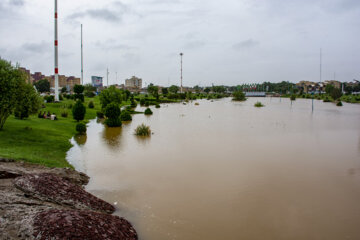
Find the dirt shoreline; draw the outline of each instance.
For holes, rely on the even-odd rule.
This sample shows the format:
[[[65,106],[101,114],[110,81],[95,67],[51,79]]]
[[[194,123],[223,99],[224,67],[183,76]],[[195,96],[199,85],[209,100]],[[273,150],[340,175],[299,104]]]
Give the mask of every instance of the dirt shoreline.
[[[119,239],[137,239],[137,233],[130,223],[125,219],[111,215],[115,210],[114,206],[85,191],[83,186],[87,184],[89,180],[89,176],[68,168],[49,168],[39,165],[26,163],[5,159],[0,159],[0,239]]]

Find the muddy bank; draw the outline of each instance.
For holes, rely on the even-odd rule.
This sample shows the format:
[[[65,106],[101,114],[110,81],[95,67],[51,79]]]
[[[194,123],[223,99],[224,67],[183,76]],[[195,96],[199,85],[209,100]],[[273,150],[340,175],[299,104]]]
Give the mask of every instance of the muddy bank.
[[[85,191],[82,186],[87,184],[89,179],[86,175],[70,169],[48,168],[42,166],[17,162],[0,158],[0,239],[137,239],[137,234],[135,230],[127,220],[110,214],[114,212],[115,208],[110,204]]]

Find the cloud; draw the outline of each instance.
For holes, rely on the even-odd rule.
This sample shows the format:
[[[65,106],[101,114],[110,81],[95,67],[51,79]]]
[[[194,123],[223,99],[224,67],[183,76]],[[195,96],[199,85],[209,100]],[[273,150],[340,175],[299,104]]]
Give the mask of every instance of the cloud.
[[[130,46],[126,44],[121,43],[117,41],[114,39],[109,39],[107,40],[102,42],[100,41],[95,42],[95,46],[102,49],[103,50],[107,51],[112,50],[126,50],[135,49],[135,47]]]
[[[26,3],[25,2],[24,0],[11,0],[9,3],[9,5],[18,6],[22,6]]]
[[[51,51],[51,45],[47,43],[44,41],[43,41],[39,43],[27,43],[23,44],[20,48],[21,51],[29,53],[34,54],[46,53]]]
[[[76,12],[68,16],[67,19],[71,21],[72,20],[76,20],[80,18],[89,17],[94,19],[98,19],[114,23],[121,22],[122,20],[123,15],[129,11],[129,10],[128,6],[124,4],[119,1],[114,1],[108,8],[104,8],[88,9],[84,11],[80,12]]]
[[[256,41],[250,38],[251,39],[248,39],[244,41],[242,41],[233,45],[233,48],[236,49],[241,49],[254,47],[260,44]]]
[[[184,48],[189,49],[194,49],[202,47],[206,45],[207,44],[203,41],[198,41],[194,40],[196,41],[191,41],[187,42],[184,46]]]

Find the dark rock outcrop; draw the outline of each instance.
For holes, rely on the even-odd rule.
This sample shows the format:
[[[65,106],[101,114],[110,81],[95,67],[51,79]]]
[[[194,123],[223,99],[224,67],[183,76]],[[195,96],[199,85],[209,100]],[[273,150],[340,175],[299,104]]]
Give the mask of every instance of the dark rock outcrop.
[[[48,168],[38,165],[16,162],[4,159],[0,159],[0,238],[5,240],[10,239],[137,239],[136,232],[129,222],[124,219],[107,214],[113,212],[115,208],[110,204],[100,199],[85,191],[82,186],[87,183],[89,178],[84,174],[70,169]]]

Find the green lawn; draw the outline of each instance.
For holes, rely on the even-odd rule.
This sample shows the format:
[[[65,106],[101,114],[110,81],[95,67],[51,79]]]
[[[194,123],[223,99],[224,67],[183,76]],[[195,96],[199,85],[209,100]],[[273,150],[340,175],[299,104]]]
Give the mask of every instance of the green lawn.
[[[51,167],[73,167],[65,160],[66,153],[72,146],[69,140],[76,134],[75,127],[77,122],[72,117],[71,109],[66,109],[68,112],[68,118],[61,117],[61,113],[64,109],[61,107],[76,103],[72,100],[65,100],[60,103],[53,103],[45,104],[46,108],[43,108],[39,111],[49,111],[56,114],[59,120],[55,121],[52,121],[48,119],[42,119],[33,114],[29,119],[23,120],[15,119],[14,116],[10,116],[5,123],[3,130],[0,133],[0,157],[18,160],[45,165]],[[86,111],[85,122],[96,117],[96,112],[101,108],[98,97],[93,98],[86,98],[85,101]],[[88,101],[92,101],[96,104],[94,109],[88,109]]]

